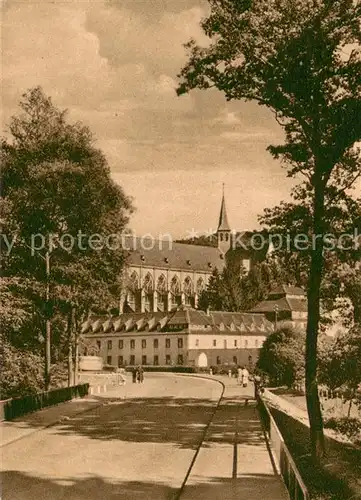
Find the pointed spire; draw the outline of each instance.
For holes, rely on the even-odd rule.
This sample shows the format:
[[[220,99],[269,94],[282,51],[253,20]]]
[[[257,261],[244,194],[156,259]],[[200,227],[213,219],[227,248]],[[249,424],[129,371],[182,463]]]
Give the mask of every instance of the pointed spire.
[[[227,213],[226,208],[224,190],[224,184],[223,182],[222,196],[222,200],[220,214],[219,218],[218,231],[231,231],[228,221]]]

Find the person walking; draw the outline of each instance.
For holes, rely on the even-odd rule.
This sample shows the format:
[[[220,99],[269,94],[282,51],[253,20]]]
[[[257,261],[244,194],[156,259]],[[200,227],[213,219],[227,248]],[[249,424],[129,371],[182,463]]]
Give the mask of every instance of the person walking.
[[[243,387],[247,387],[248,385],[249,373],[246,367],[244,367],[242,371],[242,383]]]
[[[135,383],[137,382],[137,371],[135,367],[132,370],[132,382]]]
[[[243,383],[243,378],[242,373],[243,371],[241,367],[239,366],[237,369],[237,380],[239,385],[242,385]]]
[[[138,369],[139,383],[143,383],[144,379],[144,371],[141,365]]]

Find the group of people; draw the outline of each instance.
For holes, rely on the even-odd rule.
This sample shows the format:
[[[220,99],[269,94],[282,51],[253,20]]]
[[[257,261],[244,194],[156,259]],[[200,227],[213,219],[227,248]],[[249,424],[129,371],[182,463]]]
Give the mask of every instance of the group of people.
[[[134,369],[132,371],[132,379],[133,383],[143,383],[144,379],[144,371],[141,365],[140,365],[136,368],[135,366]]]
[[[248,386],[249,376],[249,372],[245,366],[241,367],[238,367],[237,372],[237,374],[238,384],[242,386],[242,387],[246,387]]]

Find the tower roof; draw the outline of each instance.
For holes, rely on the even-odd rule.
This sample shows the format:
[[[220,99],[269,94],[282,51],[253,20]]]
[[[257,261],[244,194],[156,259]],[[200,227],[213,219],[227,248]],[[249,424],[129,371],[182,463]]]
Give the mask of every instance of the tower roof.
[[[220,214],[219,218],[218,231],[229,231],[231,230],[229,225],[226,208],[224,192],[224,183],[223,185],[222,199],[221,206]]]

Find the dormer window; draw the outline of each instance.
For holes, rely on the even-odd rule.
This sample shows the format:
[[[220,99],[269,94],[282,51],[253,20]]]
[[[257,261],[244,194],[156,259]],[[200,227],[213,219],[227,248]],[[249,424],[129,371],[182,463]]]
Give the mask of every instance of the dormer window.
[[[191,265],[191,261],[188,259],[187,261],[187,265],[191,266],[189,265]]]
[[[224,259],[224,254],[220,254],[220,259],[224,260],[222,259]]]
[[[142,262],[143,261],[144,262],[145,261],[145,257],[146,256],[142,255],[140,257]]]
[[[168,257],[165,257],[164,259],[165,263],[167,263],[168,265],[169,261]]]
[[[212,268],[212,263],[210,262],[208,262],[208,267],[211,268]]]

